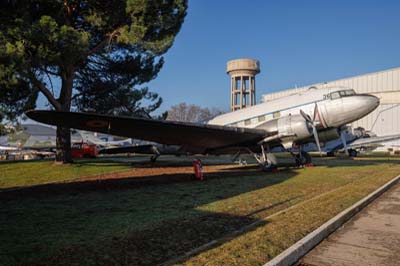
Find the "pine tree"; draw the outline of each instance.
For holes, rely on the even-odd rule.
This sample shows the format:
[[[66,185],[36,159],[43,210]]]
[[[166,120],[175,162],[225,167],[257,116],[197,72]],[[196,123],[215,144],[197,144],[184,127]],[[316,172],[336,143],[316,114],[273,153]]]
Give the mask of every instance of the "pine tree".
[[[155,78],[164,63],[162,55],[172,46],[176,35],[179,31],[186,15],[187,0],[114,0],[110,1],[56,0],[2,0],[0,4],[0,106],[1,116],[11,120],[22,114],[26,110],[34,108],[39,95],[43,94],[51,107],[58,111],[67,111],[76,110],[112,114],[138,115],[145,116],[156,109],[161,103],[161,99],[157,94],[149,92],[148,88],[137,87]],[[57,149],[56,160],[60,162],[71,162],[70,144],[70,128],[57,127]],[[142,98],[151,102],[149,106],[142,106]]]

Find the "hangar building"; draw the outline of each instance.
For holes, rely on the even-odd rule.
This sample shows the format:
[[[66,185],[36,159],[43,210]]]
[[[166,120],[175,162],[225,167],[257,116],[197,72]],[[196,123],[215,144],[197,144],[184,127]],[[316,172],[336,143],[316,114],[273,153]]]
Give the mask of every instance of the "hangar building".
[[[347,78],[300,87],[263,95],[260,101],[264,102],[307,90],[312,87],[321,88],[336,86],[342,86],[352,88],[358,93],[365,93],[372,94],[380,98],[380,105],[377,109],[367,116],[351,124],[352,128],[362,127],[380,136],[382,136],[400,133],[400,67],[386,70]],[[400,140],[385,143],[385,147],[380,148],[379,150],[385,150],[392,149],[396,150],[400,149]]]

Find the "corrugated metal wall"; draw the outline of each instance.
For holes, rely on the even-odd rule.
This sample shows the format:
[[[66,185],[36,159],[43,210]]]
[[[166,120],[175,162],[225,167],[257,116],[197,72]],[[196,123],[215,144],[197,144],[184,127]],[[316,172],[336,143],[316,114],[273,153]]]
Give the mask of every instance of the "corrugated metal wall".
[[[315,84],[311,85],[282,91],[264,95],[262,97],[262,102],[282,97],[299,92],[304,91],[313,86],[320,88],[335,86],[343,86],[352,88],[358,93],[372,93],[395,92],[399,93],[396,99],[400,98],[400,68],[386,70],[338,80]],[[380,136],[383,135],[400,134],[400,101],[396,102],[397,100],[392,103],[383,103],[371,114],[352,124],[352,128],[362,127],[375,133]],[[388,144],[387,148],[393,144],[400,145],[400,141],[395,141]]]

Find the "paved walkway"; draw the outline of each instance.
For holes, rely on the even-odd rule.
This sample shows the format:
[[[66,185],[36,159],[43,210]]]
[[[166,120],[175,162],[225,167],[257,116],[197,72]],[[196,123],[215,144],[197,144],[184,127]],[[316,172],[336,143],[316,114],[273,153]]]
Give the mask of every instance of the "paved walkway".
[[[300,265],[314,266],[315,265],[321,266],[366,265],[400,265],[400,184],[397,184],[354,217],[310,252],[301,260]]]

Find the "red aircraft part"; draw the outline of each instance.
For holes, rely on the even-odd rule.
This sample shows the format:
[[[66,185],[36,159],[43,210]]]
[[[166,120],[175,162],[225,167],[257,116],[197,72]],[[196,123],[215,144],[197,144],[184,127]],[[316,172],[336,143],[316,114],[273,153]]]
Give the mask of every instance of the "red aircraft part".
[[[76,143],[71,147],[72,158],[96,158],[98,154],[98,150],[96,146],[97,145],[93,145],[85,143]]]
[[[193,161],[193,165],[194,169],[195,177],[200,180],[203,180],[203,176],[202,165],[201,160],[197,159],[196,159],[194,160]]]

